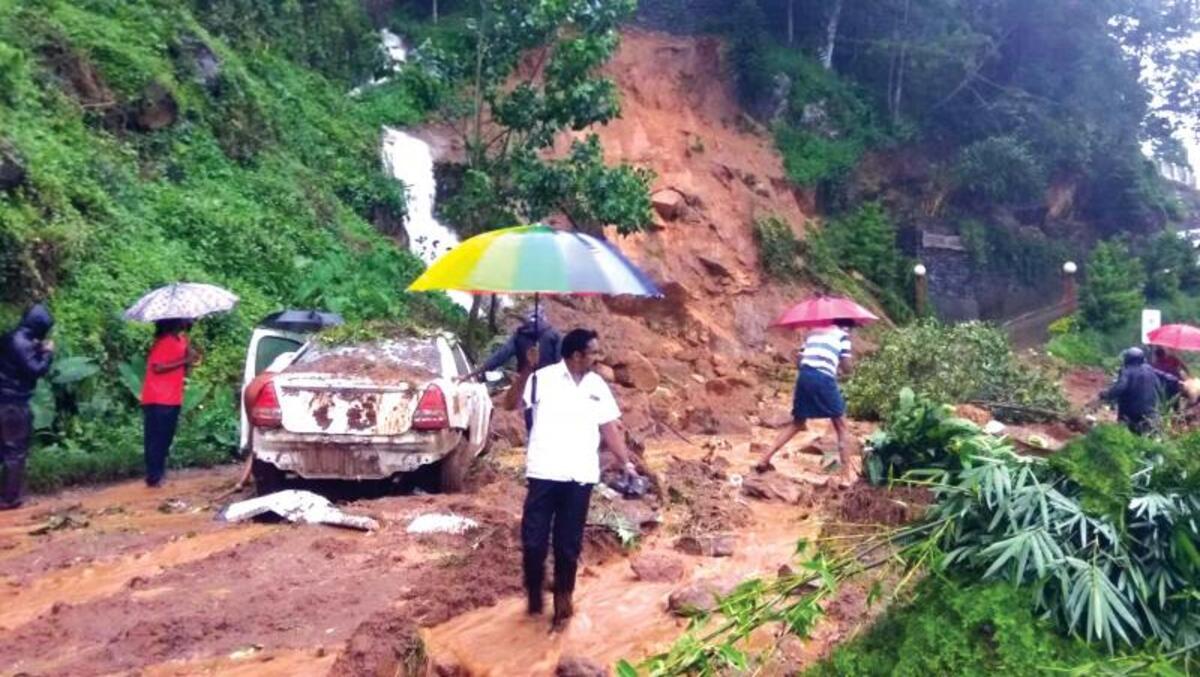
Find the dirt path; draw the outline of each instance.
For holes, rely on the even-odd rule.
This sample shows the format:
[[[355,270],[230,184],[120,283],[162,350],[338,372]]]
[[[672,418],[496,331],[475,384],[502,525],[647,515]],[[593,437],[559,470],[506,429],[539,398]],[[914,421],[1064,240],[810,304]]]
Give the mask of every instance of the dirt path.
[[[234,466],[179,474],[158,491],[133,482],[39,498],[21,511],[0,514],[0,674],[75,675],[125,674],[166,675],[345,675],[394,674],[417,664],[424,650],[434,664],[457,665],[472,674],[551,674],[561,656],[578,656],[609,667],[620,658],[636,659],[664,647],[682,632],[684,623],[665,612],[667,597],[681,586],[706,578],[731,584],[751,575],[774,572],[792,553],[796,539],[818,528],[812,490],[799,491],[790,503],[747,498],[740,485],[751,463],[749,437],[651,443],[645,459],[662,480],[664,501],[607,499],[606,508],[661,519],[634,553],[624,552],[608,527],[590,525],[578,593],[578,615],[568,632],[551,638],[546,619],[525,619],[521,603],[518,528],[522,498],[520,449],[481,461],[466,494],[391,496],[353,501],[346,508],[378,518],[383,527],[371,535],[328,527],[279,524],[227,524],[214,519],[239,471]],[[476,520],[480,527],[463,535],[409,535],[405,528],[416,515],[450,511]],[[634,580],[630,557],[663,554],[682,563],[684,579],[668,583]],[[674,551],[675,539],[714,532],[734,534],[732,557],[706,557]],[[812,456],[780,457],[777,481],[800,484],[791,478],[815,476]],[[762,441],[773,433],[759,428],[753,441]]]
[[[564,633],[548,634],[546,617],[529,618],[524,612],[524,600],[518,597],[461,616],[422,633],[431,663],[444,669],[452,665],[473,675],[553,675],[561,659],[581,657],[600,666],[610,666],[623,658],[635,660],[665,648],[683,632],[687,622],[666,612],[670,594],[700,580],[714,580],[730,585],[753,576],[773,573],[792,558],[798,538],[812,536],[820,527],[815,515],[807,506],[749,501],[731,490],[729,500],[744,503],[749,510],[750,522],[736,533],[731,557],[686,556],[671,547],[682,525],[674,523],[650,536],[639,550],[639,556],[657,556],[680,560],[684,576],[677,582],[639,581],[625,558],[583,572],[576,593],[577,616]],[[663,474],[673,459],[700,460],[710,452],[682,444],[647,449],[647,463],[656,473]],[[738,441],[720,455],[730,463],[729,476],[744,472],[754,461],[749,452],[749,441]],[[799,458],[780,461],[780,473],[793,476],[812,471]],[[815,434],[795,442],[797,448],[816,438]]]

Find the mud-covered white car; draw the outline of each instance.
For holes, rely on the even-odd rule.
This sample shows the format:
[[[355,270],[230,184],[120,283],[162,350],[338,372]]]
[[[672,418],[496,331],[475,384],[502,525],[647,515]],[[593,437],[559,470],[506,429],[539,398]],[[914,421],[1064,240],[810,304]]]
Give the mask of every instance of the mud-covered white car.
[[[258,348],[272,330],[263,327],[252,340],[246,366],[259,374],[248,410],[245,446],[253,456],[252,469],[260,493],[275,489],[288,474],[308,479],[371,480],[386,479],[436,464],[440,490],[459,491],[469,462],[484,450],[488,439],[493,406],[486,386],[473,381],[457,382],[457,377],[470,373],[473,367],[456,339],[451,334],[398,338],[350,345],[328,346],[309,339],[290,351],[278,352],[268,360]],[[263,375],[270,362],[278,359],[288,363],[281,371]]]

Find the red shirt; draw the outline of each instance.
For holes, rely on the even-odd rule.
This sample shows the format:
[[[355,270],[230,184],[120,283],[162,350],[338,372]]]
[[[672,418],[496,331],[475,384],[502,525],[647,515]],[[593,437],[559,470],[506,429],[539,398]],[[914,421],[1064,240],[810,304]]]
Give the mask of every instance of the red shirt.
[[[182,366],[160,373],[154,371],[154,366],[183,360],[188,354],[188,340],[183,334],[166,334],[156,339],[149,353],[140,401],[144,405],[158,405],[181,406],[183,398],[186,367]]]

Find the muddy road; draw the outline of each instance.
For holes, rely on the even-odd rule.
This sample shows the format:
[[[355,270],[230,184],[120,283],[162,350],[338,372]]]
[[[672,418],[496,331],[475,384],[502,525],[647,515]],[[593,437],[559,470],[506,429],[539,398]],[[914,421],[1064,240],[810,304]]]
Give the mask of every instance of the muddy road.
[[[749,475],[751,441],[765,442],[774,431],[761,429],[753,436],[650,444],[644,460],[660,479],[660,496],[630,501],[596,494],[577,594],[577,617],[566,632],[551,636],[546,620],[525,618],[521,602],[518,527],[523,494],[520,449],[482,458],[472,471],[469,492],[458,495],[398,495],[346,501],[345,510],[372,516],[383,526],[374,534],[323,526],[219,522],[214,516],[225,504],[246,496],[227,495],[239,472],[234,466],[173,475],[164,487],[150,490],[137,481],[40,497],[19,511],[0,514],[0,674],[71,675],[130,674],[362,675],[425,672],[440,674],[553,674],[561,659],[576,658],[607,666],[663,649],[683,631],[686,622],[667,613],[668,597],[699,581],[727,586],[752,575],[774,572],[791,557],[797,537],[815,534],[826,515],[839,520],[838,502],[868,517],[886,503],[863,498],[864,486],[840,490],[816,471],[819,456],[797,453],[778,459],[778,471],[763,478]],[[419,514],[448,512],[472,518],[480,526],[463,534],[412,535],[405,528]],[[622,546],[617,531],[640,528],[636,546]],[[728,556],[688,554],[708,550],[715,540]],[[808,658],[821,652],[811,648],[798,652]],[[801,449],[808,441],[798,438],[790,448]]]

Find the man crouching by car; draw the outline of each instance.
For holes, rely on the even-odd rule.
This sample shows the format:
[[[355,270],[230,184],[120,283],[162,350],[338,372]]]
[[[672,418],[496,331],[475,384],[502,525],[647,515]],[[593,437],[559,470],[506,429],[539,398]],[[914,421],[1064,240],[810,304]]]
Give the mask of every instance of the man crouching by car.
[[[510,393],[521,392],[524,405],[534,411],[525,468],[528,485],[521,526],[524,583],[528,597],[528,612],[533,616],[543,611],[543,586],[548,544],[553,533],[554,569],[552,631],[564,629],[573,613],[572,598],[592,488],[600,479],[599,451],[601,439],[630,473],[635,469],[618,423],[621,414],[607,383],[592,370],[600,350],[596,332],[580,328],[567,333],[561,343],[561,360],[530,374],[523,370]],[[537,364],[536,355],[526,364]]]

